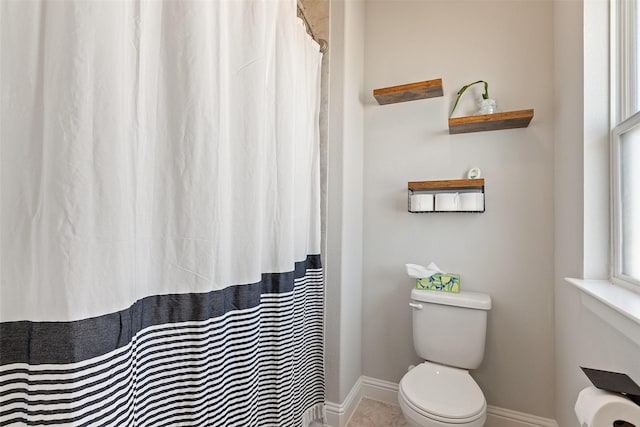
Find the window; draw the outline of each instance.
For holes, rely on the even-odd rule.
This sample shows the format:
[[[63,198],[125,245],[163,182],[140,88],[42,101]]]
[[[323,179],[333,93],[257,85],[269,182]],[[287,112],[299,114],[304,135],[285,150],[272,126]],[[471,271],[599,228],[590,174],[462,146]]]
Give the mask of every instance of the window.
[[[612,93],[612,117],[614,125],[611,140],[612,174],[612,278],[616,281],[640,285],[640,68],[638,64],[640,57],[640,8],[637,0],[612,1],[612,48],[613,56],[611,74],[613,78]]]

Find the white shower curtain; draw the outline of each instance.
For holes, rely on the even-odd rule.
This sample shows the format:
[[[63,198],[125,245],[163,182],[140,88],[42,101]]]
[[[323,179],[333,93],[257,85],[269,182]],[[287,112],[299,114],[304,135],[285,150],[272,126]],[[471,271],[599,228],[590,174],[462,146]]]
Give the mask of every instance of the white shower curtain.
[[[122,1],[1,1],[0,8],[0,425],[223,426],[298,426],[321,417],[324,398],[322,339],[323,283],[320,262],[318,114],[321,53],[296,16],[295,0]]]

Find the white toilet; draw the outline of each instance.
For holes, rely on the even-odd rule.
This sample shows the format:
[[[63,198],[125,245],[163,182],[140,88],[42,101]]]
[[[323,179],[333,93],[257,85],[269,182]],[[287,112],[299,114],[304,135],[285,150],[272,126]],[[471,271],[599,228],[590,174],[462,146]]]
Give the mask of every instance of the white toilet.
[[[410,370],[400,381],[398,396],[399,404],[406,419],[413,427],[482,427],[486,419],[486,401],[481,389],[470,375],[468,370],[477,368],[483,360],[485,345],[487,313],[491,308],[491,299],[489,295],[471,292],[450,293],[436,291],[412,289],[410,305],[413,311],[413,339],[416,353],[426,361]]]

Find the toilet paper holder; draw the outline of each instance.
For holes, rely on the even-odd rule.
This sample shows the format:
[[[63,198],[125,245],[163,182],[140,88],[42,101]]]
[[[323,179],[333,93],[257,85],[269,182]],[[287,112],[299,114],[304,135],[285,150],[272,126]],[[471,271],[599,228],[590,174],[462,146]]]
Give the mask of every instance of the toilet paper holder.
[[[580,367],[587,377],[596,388],[607,391],[620,394],[628,398],[636,404],[640,406],[640,386],[636,383],[627,375],[623,373],[602,370],[590,368]],[[624,426],[626,424],[620,424],[620,427]]]
[[[612,392],[599,389],[593,386],[589,386],[580,391],[575,406],[575,412],[579,422],[582,427],[640,427],[640,406],[635,403],[625,396]]]
[[[484,178],[476,178],[474,179],[436,180],[428,181],[422,181],[408,182],[408,212],[415,213],[453,213],[451,212],[480,213],[485,212],[485,182]],[[446,193],[455,194],[456,201],[449,203],[443,208],[438,202],[437,197]],[[475,198],[471,197],[466,200],[468,207],[460,207],[458,202],[459,194],[463,194],[470,193],[476,195]],[[427,205],[421,206],[415,196],[431,196],[432,201],[425,201]]]

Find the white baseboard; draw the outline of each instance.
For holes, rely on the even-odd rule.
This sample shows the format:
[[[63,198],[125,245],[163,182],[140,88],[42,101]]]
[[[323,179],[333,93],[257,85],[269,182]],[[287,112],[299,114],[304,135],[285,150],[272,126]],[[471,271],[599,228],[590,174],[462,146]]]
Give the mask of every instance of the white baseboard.
[[[520,412],[494,406],[488,405],[487,410],[487,427],[510,427],[514,426],[523,427],[558,427],[558,423],[554,420]]]
[[[346,397],[343,403],[339,404],[331,402],[327,402],[325,403],[327,427],[345,427],[360,402],[362,395],[361,389],[362,385],[362,377],[360,377],[354,385]]]
[[[328,426],[337,427],[345,427],[362,397],[367,398],[391,404],[398,405],[397,392],[399,384],[365,376],[361,376],[348,395],[343,404],[326,403],[327,420]],[[559,427],[555,420],[489,405],[487,405],[487,419],[485,427]]]
[[[364,397],[379,401],[396,405],[399,405],[397,395],[398,397],[398,384],[366,376],[362,376],[361,379],[362,397]]]

